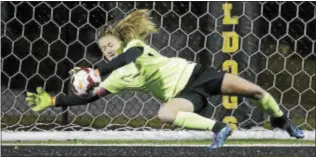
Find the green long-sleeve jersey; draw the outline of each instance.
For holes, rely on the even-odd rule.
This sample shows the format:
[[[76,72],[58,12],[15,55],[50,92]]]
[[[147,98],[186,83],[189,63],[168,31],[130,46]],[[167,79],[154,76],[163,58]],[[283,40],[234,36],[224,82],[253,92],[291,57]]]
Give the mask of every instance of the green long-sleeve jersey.
[[[171,58],[166,57],[161,55],[155,50],[140,40],[132,40],[124,47],[123,52],[124,52],[133,47],[143,47],[143,52],[135,61],[128,64],[113,71],[101,84],[103,87],[113,94],[119,93],[124,90],[129,90],[138,91],[150,94],[164,101],[166,101],[173,98],[183,90],[187,83],[192,73],[196,63],[190,62],[184,59],[175,57]]]

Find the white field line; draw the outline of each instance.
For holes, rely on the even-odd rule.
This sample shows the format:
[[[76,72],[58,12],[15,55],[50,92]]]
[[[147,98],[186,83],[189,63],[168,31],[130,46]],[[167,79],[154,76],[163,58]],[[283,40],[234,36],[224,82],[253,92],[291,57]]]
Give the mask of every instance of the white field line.
[[[98,147],[123,147],[207,147],[210,145],[200,144],[194,144],[196,145],[190,144],[149,144],[151,143],[145,144],[61,144],[63,143],[57,144],[58,143],[50,144],[42,144],[40,143],[36,144],[32,144],[12,143],[3,143],[0,145],[5,146],[48,146],[46,147],[53,146],[57,146],[61,147],[66,146],[87,147],[87,146]],[[225,144],[224,147],[315,147],[315,144]]]
[[[162,130],[158,131],[56,131],[22,132],[2,131],[1,134],[2,134],[1,141],[35,141],[58,140],[196,140],[211,139],[213,133],[206,131],[165,131]],[[291,137],[284,131],[278,130],[253,129],[249,130],[238,130],[233,132],[232,136],[229,137],[229,139],[295,139]],[[311,140],[315,141],[316,130],[310,131],[304,130],[305,138],[301,140]]]

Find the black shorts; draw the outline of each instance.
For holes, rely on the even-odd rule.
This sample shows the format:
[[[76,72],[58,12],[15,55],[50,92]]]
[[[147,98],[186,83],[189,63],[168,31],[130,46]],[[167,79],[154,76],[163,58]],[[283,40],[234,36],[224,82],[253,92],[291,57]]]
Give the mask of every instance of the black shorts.
[[[216,68],[210,67],[205,67],[199,64],[197,64],[187,84],[182,92],[175,97],[178,98],[183,98],[188,100],[193,103],[194,107],[194,112],[199,112],[204,108],[206,107],[208,103],[207,98],[212,96],[213,95],[217,95],[221,93],[221,88],[224,75],[225,72],[220,72],[215,69]]]

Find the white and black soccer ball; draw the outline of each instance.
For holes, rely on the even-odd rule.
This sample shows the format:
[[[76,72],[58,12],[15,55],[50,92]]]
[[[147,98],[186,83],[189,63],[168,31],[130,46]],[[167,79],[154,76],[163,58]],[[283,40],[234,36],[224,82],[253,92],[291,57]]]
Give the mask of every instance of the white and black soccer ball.
[[[72,87],[71,87],[74,93],[78,96],[83,97],[87,97],[91,96],[95,94],[95,90],[94,89],[98,87],[100,85],[101,79],[99,72],[97,70],[90,68],[78,68],[80,69],[76,69],[76,71],[72,74],[70,82]]]

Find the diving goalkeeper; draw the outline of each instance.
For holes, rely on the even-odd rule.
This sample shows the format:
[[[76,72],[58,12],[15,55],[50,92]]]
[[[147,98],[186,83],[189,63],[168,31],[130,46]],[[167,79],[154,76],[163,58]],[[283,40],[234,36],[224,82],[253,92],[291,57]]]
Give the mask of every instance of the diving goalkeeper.
[[[252,99],[259,109],[270,116],[272,126],[284,129],[293,137],[300,138],[304,137],[303,132],[296,126],[289,119],[280,109],[274,98],[267,92],[260,87],[240,77],[227,73],[218,71],[211,67],[205,67],[199,64],[191,62],[181,58],[170,58],[163,56],[144,42],[146,37],[151,33],[157,32],[155,25],[150,19],[149,14],[147,10],[138,10],[133,12],[120,21],[107,28],[104,28],[98,31],[98,46],[109,63],[96,67],[101,76],[106,78],[98,85],[98,89],[92,97],[87,98],[76,96],[59,96],[55,97],[51,96],[40,87],[37,88],[37,94],[33,93],[27,92],[26,100],[34,111],[40,111],[50,107],[82,105],[92,102],[108,94],[116,94],[123,91],[129,90],[138,91],[151,94],[165,102],[163,106],[159,109],[158,116],[161,121],[189,129],[209,130],[214,132],[213,142],[209,148],[214,149],[222,147],[227,137],[231,134],[232,130],[229,126],[221,122],[201,116],[197,113],[203,109],[208,103],[207,98],[218,94],[243,96]],[[96,88],[92,85],[91,88]]]

